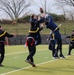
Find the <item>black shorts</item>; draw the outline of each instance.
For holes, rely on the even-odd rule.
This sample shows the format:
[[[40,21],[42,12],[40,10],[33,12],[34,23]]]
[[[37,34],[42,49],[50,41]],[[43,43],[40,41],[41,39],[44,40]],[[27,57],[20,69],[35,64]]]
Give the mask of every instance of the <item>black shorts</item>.
[[[50,40],[49,45],[49,50],[51,50],[55,49],[55,41],[54,40]]]
[[[74,42],[70,42],[69,47],[70,47],[74,48]]]

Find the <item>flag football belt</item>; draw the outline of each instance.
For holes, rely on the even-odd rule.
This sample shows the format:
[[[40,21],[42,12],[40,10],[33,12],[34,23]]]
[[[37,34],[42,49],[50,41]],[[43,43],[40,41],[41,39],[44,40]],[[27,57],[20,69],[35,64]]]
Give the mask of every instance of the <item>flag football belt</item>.
[[[30,45],[30,46],[34,45],[34,44],[35,41],[33,37],[27,37],[26,42],[26,46],[28,46],[28,39],[32,39],[32,41]]]

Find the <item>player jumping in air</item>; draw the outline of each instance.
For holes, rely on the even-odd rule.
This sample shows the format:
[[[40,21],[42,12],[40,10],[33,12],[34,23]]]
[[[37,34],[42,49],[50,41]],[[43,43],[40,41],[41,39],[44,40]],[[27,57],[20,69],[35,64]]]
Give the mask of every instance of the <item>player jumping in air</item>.
[[[58,57],[58,51],[60,51],[60,55],[59,56],[63,58],[65,58],[62,52],[62,43],[61,34],[59,33],[59,29],[57,25],[53,22],[52,16],[48,15],[46,17],[46,15],[43,10],[44,9],[40,8],[40,12],[41,12],[43,18],[45,18],[45,22],[46,28],[51,30],[54,34],[55,38],[57,42],[57,49],[55,50],[57,50],[54,56],[55,57],[59,58]],[[57,29],[57,30],[54,29],[58,28]]]

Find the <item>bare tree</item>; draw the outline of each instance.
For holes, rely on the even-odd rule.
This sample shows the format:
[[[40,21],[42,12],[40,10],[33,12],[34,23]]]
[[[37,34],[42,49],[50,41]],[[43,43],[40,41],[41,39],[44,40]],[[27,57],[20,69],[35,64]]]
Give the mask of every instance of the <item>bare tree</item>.
[[[64,5],[59,1],[61,0],[56,0],[56,3],[55,3],[58,9],[62,10],[64,16],[66,17],[66,11]]]
[[[31,5],[31,1],[27,0],[0,0],[0,10],[6,13],[11,19],[11,20],[15,20],[19,18],[19,16],[24,14],[27,8]]]
[[[69,15],[68,16],[73,20],[74,15],[73,11],[74,13],[74,0],[56,0],[58,3],[57,4],[63,11],[65,18],[68,13]],[[65,8],[66,5],[68,9]]]
[[[63,3],[65,5],[74,6],[74,0],[56,0],[59,1],[61,3]]]
[[[50,13],[51,8],[55,5],[53,3],[53,5],[49,3],[52,1],[46,0],[40,0],[40,3],[36,4],[38,3],[35,3],[37,7],[38,5],[39,9],[41,6],[45,12],[46,13]]]
[[[68,20],[72,20],[73,22],[74,18],[74,8],[68,9],[67,7],[66,12],[66,17]]]

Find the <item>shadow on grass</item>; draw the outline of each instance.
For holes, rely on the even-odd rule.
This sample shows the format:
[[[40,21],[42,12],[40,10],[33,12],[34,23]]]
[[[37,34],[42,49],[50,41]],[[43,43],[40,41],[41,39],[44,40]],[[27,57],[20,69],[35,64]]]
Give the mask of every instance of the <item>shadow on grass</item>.
[[[4,66],[1,68],[10,69],[21,69],[21,68],[13,66]]]

